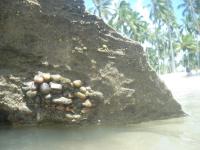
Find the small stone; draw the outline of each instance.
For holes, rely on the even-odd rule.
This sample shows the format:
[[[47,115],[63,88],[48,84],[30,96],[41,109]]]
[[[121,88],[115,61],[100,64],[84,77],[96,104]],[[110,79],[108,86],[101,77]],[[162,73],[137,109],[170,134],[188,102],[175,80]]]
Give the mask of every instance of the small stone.
[[[87,91],[86,87],[82,87],[84,86],[80,87],[80,91],[85,94]]]
[[[86,86],[86,90],[90,92],[92,91],[92,90],[90,86],[88,86],[87,88]]]
[[[74,87],[78,88],[81,87],[82,83],[82,81],[80,80],[77,80],[73,81],[73,83]]]
[[[51,89],[54,90],[61,91],[62,89],[62,85],[60,84],[55,83],[51,82],[49,84]]]
[[[34,81],[35,83],[39,83],[40,84],[44,82],[44,78],[42,76],[36,75],[35,74]]]
[[[71,114],[65,114],[65,117],[71,119],[73,119],[73,115]]]
[[[60,104],[68,105],[72,103],[72,99],[67,98],[63,97],[59,97],[61,98],[53,99],[52,101],[53,103]]]
[[[83,104],[82,102],[82,105],[88,108],[92,107],[92,104],[88,98]]]
[[[76,92],[74,95],[82,100],[85,100],[86,99],[86,95],[84,95],[84,94],[80,92]]]
[[[62,75],[56,74],[54,75],[52,75],[50,76],[52,80],[58,82],[56,81],[60,81],[62,77],[60,76]]]
[[[26,94],[27,97],[32,98],[36,96],[37,95],[37,91],[27,91]]]
[[[57,105],[59,106],[56,106],[56,109],[60,111],[64,111],[65,109],[65,107],[61,105]]]
[[[51,94],[47,94],[45,97],[46,100],[50,100],[52,97],[52,95]]]
[[[70,84],[71,82],[71,80],[67,78],[61,77],[60,82],[63,84]]]
[[[107,48],[107,45],[103,44],[102,46],[103,48]]]
[[[74,87],[73,82],[71,82],[70,85],[72,88]]]
[[[86,91],[85,95],[88,96],[90,95],[90,92]]]
[[[77,120],[75,119],[70,120],[73,122],[77,122]]]
[[[77,114],[72,116],[74,117],[72,118],[76,119],[80,119],[81,117],[81,115]]]
[[[49,84],[45,83],[42,83],[40,86],[40,92],[44,94],[46,94],[50,93],[51,88],[50,88]]]
[[[45,79],[43,80],[48,81],[52,78],[51,77],[50,73],[42,73],[41,76]]]
[[[81,117],[81,115],[77,114],[74,115],[70,114],[65,114],[65,117],[71,119],[80,119]]]

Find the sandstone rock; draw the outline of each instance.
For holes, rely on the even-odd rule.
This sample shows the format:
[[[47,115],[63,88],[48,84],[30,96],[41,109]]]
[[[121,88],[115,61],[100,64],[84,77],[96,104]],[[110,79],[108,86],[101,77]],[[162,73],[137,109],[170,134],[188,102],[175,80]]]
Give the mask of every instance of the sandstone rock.
[[[5,109],[11,116],[15,116],[11,112],[16,113],[15,109],[20,107],[21,104],[28,101],[21,90],[21,85],[7,78],[12,75],[23,81],[31,79],[33,74],[39,71],[52,72],[56,72],[56,76],[50,76],[53,82],[61,83],[60,75],[71,78],[80,79],[93,88],[93,90],[101,92],[103,94],[91,95],[88,97],[95,102],[95,108],[90,112],[90,116],[85,122],[94,123],[101,119],[101,124],[109,123],[112,124],[120,124],[137,123],[143,121],[175,117],[184,115],[180,105],[175,100],[170,92],[148,64],[141,45],[128,39],[124,38],[98,18],[85,12],[83,0],[78,0],[74,1],[70,0],[39,0],[33,3],[29,0],[0,0],[0,53],[1,57],[0,62],[0,110]],[[39,111],[40,120],[65,121],[64,117],[54,109],[47,111]],[[37,118],[34,116],[28,118],[21,116],[25,122],[37,122]],[[44,82],[43,78],[36,76],[35,83],[40,84]],[[13,117],[8,120],[14,123],[17,118]],[[32,112],[37,115],[39,107]],[[55,88],[63,91],[60,85]],[[86,88],[89,93],[93,93],[93,91]],[[88,47],[82,51],[82,47]],[[54,113],[46,113],[52,111]]]

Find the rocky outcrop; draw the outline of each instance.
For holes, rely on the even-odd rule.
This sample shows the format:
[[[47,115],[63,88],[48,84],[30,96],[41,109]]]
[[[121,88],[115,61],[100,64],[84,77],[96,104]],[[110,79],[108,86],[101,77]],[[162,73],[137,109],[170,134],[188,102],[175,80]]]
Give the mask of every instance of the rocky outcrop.
[[[148,65],[142,48],[138,43],[122,37],[111,28],[98,18],[85,12],[84,4],[82,0],[0,0],[0,121],[6,120],[15,123],[34,123],[48,121],[58,121],[65,122],[63,115],[61,115],[59,110],[52,113],[50,109],[45,112],[46,108],[40,107],[33,109],[27,105],[27,97],[22,91],[23,83],[33,80],[35,74],[39,71],[51,74],[55,74],[70,78],[72,81],[76,80],[80,80],[93,89],[102,93],[103,97],[96,105],[89,118],[87,118],[82,122],[91,123],[103,123],[119,124],[135,123],[143,121],[181,116],[183,115],[180,105],[175,101],[170,92]],[[57,87],[48,83],[39,87],[49,94],[47,87],[52,86]],[[72,114],[65,114],[68,118],[79,118],[81,114]],[[64,98],[57,100],[58,101],[64,101]],[[41,78],[37,78],[38,82],[40,82]],[[66,123],[75,123],[69,121]],[[85,105],[89,105],[87,101]],[[61,107],[56,109],[62,109]]]

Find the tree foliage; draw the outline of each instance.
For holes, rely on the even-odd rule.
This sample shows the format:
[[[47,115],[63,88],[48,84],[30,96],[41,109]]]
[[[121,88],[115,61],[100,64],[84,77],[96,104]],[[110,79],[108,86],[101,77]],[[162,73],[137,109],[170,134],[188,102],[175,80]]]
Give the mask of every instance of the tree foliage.
[[[150,30],[150,24],[146,22],[142,16],[132,8],[132,6],[125,0],[120,0],[116,3],[110,0],[92,0],[95,7],[89,10],[98,16],[123,35],[137,41],[146,46],[146,51],[149,63],[158,73],[162,73],[173,72],[180,65],[187,67],[188,65],[192,68],[196,67],[197,62],[199,57],[199,52],[198,48],[199,42],[198,40],[200,35],[200,0],[184,0],[178,7],[178,9],[182,9],[184,18],[183,24],[179,25],[176,21],[176,18],[174,14],[174,10],[171,0],[150,0],[150,3],[146,6],[150,11],[150,15],[149,17],[152,21],[154,28]],[[177,58],[182,52],[184,55],[181,60],[178,61]]]

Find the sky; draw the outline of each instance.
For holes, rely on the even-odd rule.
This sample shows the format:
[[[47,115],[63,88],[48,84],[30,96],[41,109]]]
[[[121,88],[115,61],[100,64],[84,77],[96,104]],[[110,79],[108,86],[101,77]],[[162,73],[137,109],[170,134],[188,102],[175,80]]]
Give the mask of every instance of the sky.
[[[132,5],[130,6],[134,9],[133,10],[138,12],[143,16],[144,20],[151,24],[151,22],[149,18],[149,14],[150,10],[149,8],[143,6],[147,6],[150,2],[150,0],[126,0]],[[180,24],[182,24],[182,21],[181,21],[183,17],[182,16],[182,11],[181,9],[177,9],[178,5],[182,3],[183,0],[172,0],[173,5],[174,9],[174,12],[177,19],[177,22]],[[92,0],[84,0],[85,2],[86,7],[87,9],[93,7],[93,5]],[[112,0],[115,1],[119,1],[117,0]]]

